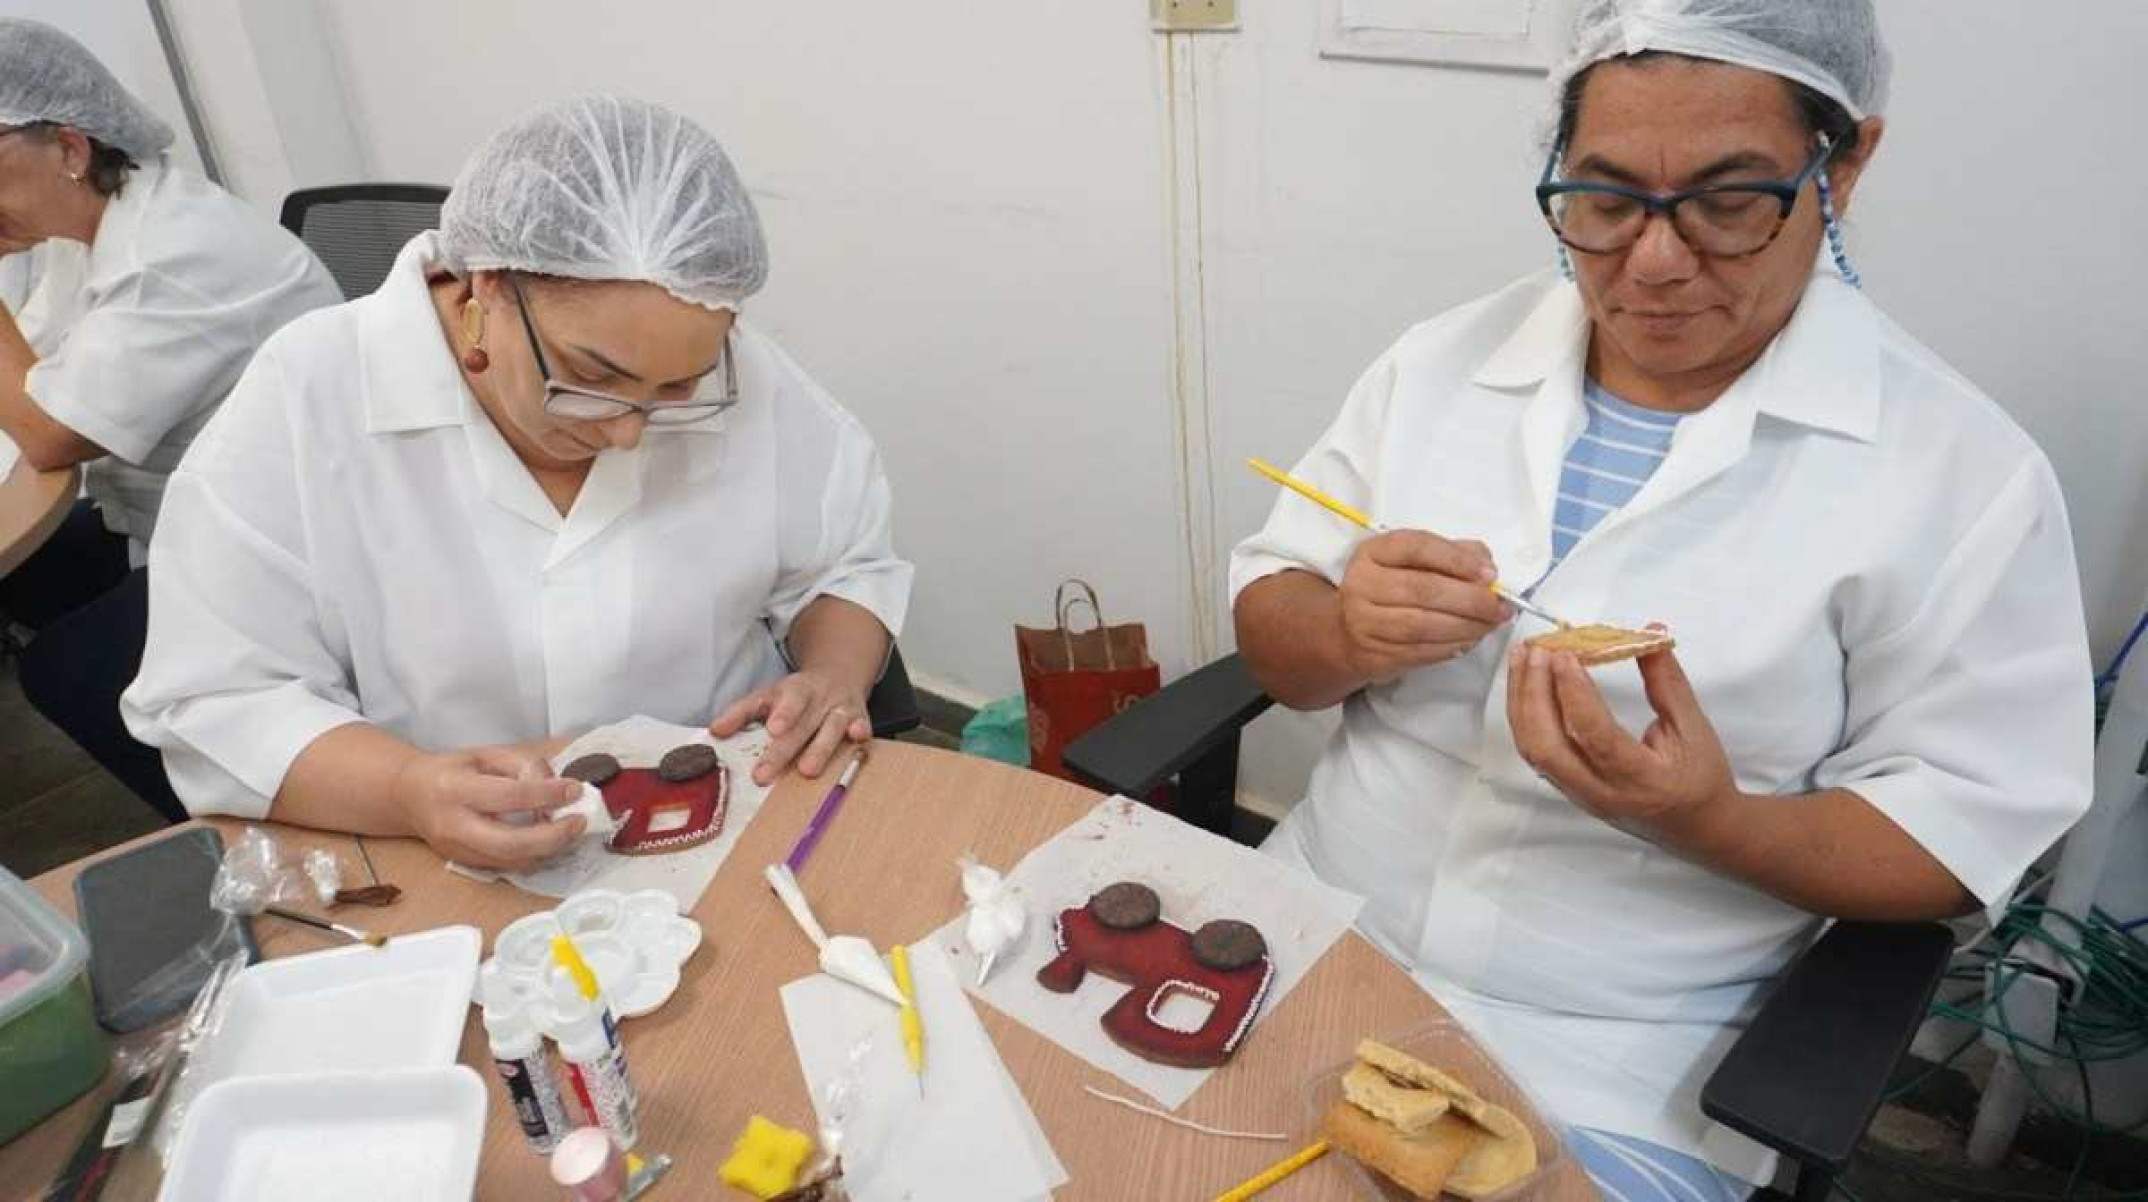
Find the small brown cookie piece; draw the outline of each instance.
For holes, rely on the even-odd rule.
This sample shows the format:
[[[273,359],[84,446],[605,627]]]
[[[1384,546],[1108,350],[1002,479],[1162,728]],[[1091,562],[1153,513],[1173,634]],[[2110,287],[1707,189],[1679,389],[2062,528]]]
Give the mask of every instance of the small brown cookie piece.
[[[706,744],[693,743],[677,746],[664,754],[657,767],[658,776],[666,782],[680,783],[696,779],[716,770],[720,762],[717,752]]]
[[[1565,628],[1527,640],[1529,645],[1546,651],[1573,653],[1584,667],[1595,667],[1653,654],[1675,648],[1675,640],[1667,632],[1656,630],[1631,630],[1607,625],[1596,624]]]
[[[1160,899],[1153,889],[1140,883],[1123,881],[1108,886],[1094,895],[1086,907],[1102,926],[1116,930],[1130,930],[1148,927],[1160,918]]]
[[[1224,919],[1205,923],[1192,937],[1191,948],[1195,960],[1204,966],[1220,972],[1235,971],[1257,962],[1266,954],[1265,940],[1257,929],[1243,921]]]
[[[607,753],[593,753],[579,757],[568,764],[561,772],[562,777],[576,780],[600,788],[620,773],[622,766],[616,757]]]

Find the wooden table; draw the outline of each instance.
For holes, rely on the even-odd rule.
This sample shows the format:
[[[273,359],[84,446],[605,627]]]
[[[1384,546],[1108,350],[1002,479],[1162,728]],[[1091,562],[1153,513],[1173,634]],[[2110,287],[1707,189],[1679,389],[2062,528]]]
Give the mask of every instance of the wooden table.
[[[27,461],[18,460],[0,484],[0,576],[6,575],[34,553],[61,524],[79,491],[80,477],[78,469],[70,467],[50,472],[36,472]]]
[[[654,1201],[743,1198],[717,1184],[716,1170],[748,1116],[757,1112],[806,1131],[816,1126],[776,990],[817,969],[813,951],[760,880],[759,868],[782,858],[825,789],[793,775],[779,783],[693,912],[708,935],[676,996],[659,1012],[625,1026],[643,1109],[641,1151],[670,1153],[678,1162]],[[960,911],[955,860],[966,849],[1003,868],[1092,808],[1098,795],[1072,784],[991,762],[911,745],[882,743],[801,878],[827,928],[864,935],[880,947],[921,938]],[[1208,1138],[1096,1100],[1080,1090],[1085,1083],[1125,1095],[1132,1090],[986,1005],[976,1010],[1071,1175],[1061,1200],[1208,1199],[1298,1146]],[[1254,1032],[1233,1063],[1215,1074],[1178,1114],[1218,1127],[1311,1135],[1305,1085],[1317,1071],[1347,1059],[1360,1036],[1411,1030],[1442,1012],[1405,974],[1354,933],[1345,935]],[[550,904],[507,885],[482,885],[447,873],[436,855],[416,841],[368,841],[382,878],[407,890],[396,907],[363,913],[362,924],[392,935],[456,922],[476,924],[491,937],[511,920]],[[488,1127],[477,1198],[506,1201],[560,1196],[519,1133],[489,1064],[488,1046],[473,1010],[460,1055],[489,1081]],[[0,1150],[0,1184],[41,1190],[91,1117],[83,1100]],[[1354,1198],[1350,1176],[1332,1156],[1263,1195],[1263,1202]],[[323,946],[312,933],[263,920],[254,925],[266,956],[289,955]],[[148,1157],[135,1157],[104,1196],[113,1200],[150,1198]],[[1587,1202],[1596,1194],[1569,1159],[1539,1199]],[[49,901],[72,914],[72,881],[86,861],[40,876],[32,883]],[[330,845],[355,867],[349,838],[285,830],[288,851]]]

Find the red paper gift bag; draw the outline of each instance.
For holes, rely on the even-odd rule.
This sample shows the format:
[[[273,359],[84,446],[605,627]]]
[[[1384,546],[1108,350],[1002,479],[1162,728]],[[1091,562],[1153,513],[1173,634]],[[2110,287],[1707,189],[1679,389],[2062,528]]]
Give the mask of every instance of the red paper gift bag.
[[[1055,597],[1056,627],[1043,629],[1015,626],[1017,652],[1027,707],[1032,769],[1072,780],[1061,760],[1066,745],[1102,722],[1160,689],[1160,670],[1148,653],[1145,627],[1137,622],[1111,626],[1103,618],[1094,590],[1085,582],[1072,579],[1061,584]],[[1079,633],[1069,628],[1070,609],[1087,604],[1095,625]]]

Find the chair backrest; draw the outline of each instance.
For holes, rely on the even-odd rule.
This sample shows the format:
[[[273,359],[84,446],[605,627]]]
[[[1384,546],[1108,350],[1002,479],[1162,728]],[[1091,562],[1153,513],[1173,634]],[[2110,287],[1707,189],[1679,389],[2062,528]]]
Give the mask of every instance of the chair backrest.
[[[281,212],[281,223],[308,245],[326,266],[347,298],[353,299],[373,293],[387,276],[399,251],[414,235],[436,227],[448,190],[434,186],[401,184],[355,184],[299,190],[288,195]]]

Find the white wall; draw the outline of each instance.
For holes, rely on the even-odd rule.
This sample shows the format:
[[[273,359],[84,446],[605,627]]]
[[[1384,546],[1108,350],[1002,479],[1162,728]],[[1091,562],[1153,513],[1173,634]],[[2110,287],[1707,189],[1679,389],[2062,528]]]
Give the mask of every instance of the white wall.
[[[545,0],[507,5],[375,0],[334,5],[356,121],[377,169],[392,177],[446,182],[483,134],[545,98],[618,88],[681,107],[719,133],[753,187],[772,245],[771,285],[749,312],[875,431],[893,477],[899,547],[922,567],[904,652],[917,672],[983,698],[1013,690],[1010,622],[1049,623],[1051,590],[1063,576],[1087,576],[1116,611],[1146,617],[1160,645],[1176,647],[1186,608],[1172,590],[1180,562],[1167,519],[1175,507],[1169,412],[1163,404],[1170,334],[1160,195],[1156,43],[1141,22],[1082,0],[1029,5],[981,23],[966,5],[643,4],[638,18],[593,20],[583,0]],[[1007,21],[1051,30],[1047,52]]]
[[[1097,583],[1114,615],[1145,618],[1167,673],[1187,668],[1198,629],[1228,629],[1216,568],[1231,541],[1259,523],[1272,494],[1237,466],[1244,454],[1290,459],[1328,420],[1354,375],[1406,326],[1550,260],[1532,205],[1542,77],[1319,59],[1310,0],[1242,0],[1243,32],[1199,37],[1173,56],[1147,27],[1143,0],[1058,0],[992,9],[963,4],[783,5],[656,0],[598,10],[576,0],[308,0],[321,15],[363,167],[382,178],[446,181],[482,133],[544,98],[609,87],[679,105],[723,136],[758,195],[775,249],[771,286],[752,311],[877,432],[894,482],[900,545],[922,568],[905,652],[921,676],[975,700],[1015,691],[1009,623],[1044,620],[1052,584],[1077,572]],[[2148,590],[2147,343],[2131,283],[2148,275],[2148,254],[2133,233],[2148,196],[2136,128],[2148,91],[2135,65],[2148,45],[2148,7],[2135,0],[1889,0],[1882,8],[1901,62],[1889,140],[1852,218],[1854,251],[1879,302],[2014,412],[2052,454],[2073,509],[2098,653],[2109,652]],[[1297,796],[1320,723],[1283,715],[1263,720],[1249,752],[1248,789],[1273,802]],[[228,90],[248,54],[189,15],[238,0],[199,0],[183,18],[189,55]],[[1181,448],[1175,345],[1197,363],[1191,430]],[[1174,261],[1168,219],[1175,189],[1192,235]]]

